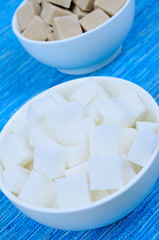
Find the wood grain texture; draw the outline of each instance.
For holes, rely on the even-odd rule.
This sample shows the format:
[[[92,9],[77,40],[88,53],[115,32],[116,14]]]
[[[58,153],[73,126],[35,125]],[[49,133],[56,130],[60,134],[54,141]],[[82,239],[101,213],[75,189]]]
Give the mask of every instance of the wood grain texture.
[[[74,76],[70,76],[60,73],[55,69],[44,65],[38,62],[26,53],[14,35],[11,28],[11,20],[16,7],[20,4],[21,0],[0,0],[0,7],[1,12],[0,17],[0,131],[10,117],[28,100],[39,93],[55,85],[75,78]],[[159,179],[152,191],[146,199],[130,214],[118,222],[106,227],[95,230],[80,232],[72,232],[62,231],[46,227],[35,222],[24,215],[13,206],[0,191],[0,240],[21,239],[74,239],[78,240],[85,239],[110,239],[114,240],[133,239],[147,239],[145,240],[159,239]],[[112,76],[122,78],[136,83],[148,91],[156,100],[159,105],[159,43],[158,39],[159,33],[158,15],[159,1],[153,0],[136,0],[136,14],[134,23],[132,29],[127,38],[124,44],[123,50],[116,60],[106,67],[97,72],[85,76]]]

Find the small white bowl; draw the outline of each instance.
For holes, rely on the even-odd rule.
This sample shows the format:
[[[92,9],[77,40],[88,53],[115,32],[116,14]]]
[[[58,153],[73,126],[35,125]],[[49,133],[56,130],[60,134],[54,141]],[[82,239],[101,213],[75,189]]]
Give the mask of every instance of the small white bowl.
[[[97,70],[103,67],[109,63],[116,58],[121,51],[122,45],[131,27],[134,18],[135,0],[127,0],[123,7],[108,21],[104,23],[98,27],[90,31],[78,36],[69,39],[63,40],[46,42],[44,41],[34,41],[26,38],[20,33],[17,22],[16,14],[17,10],[14,15],[12,21],[12,27],[13,31],[22,45],[25,49],[31,55],[39,61],[45,64],[56,68],[60,71],[64,73],[73,75],[84,74],[92,72]],[[25,0],[18,8],[22,6],[26,1]]]
[[[2,191],[13,204],[26,215],[40,223],[55,228],[69,230],[83,230],[101,227],[108,225],[120,219],[125,216],[138,206],[143,199],[148,195],[159,175],[159,170],[158,166],[159,162],[159,149],[158,147],[144,167],[131,182],[113,194],[103,199],[86,206],[69,209],[56,209],[44,208],[33,206],[21,201],[6,189],[1,177],[0,178],[0,187]],[[108,77],[94,77],[112,96],[116,97],[125,91],[134,88],[142,100],[148,107],[148,112],[146,120],[150,121],[154,121],[158,123],[158,133],[159,131],[159,109],[157,104],[155,101],[145,90],[133,83],[120,79]],[[67,97],[83,82],[89,78],[81,78],[83,79],[78,79],[58,85],[40,94],[32,99],[31,101],[33,101],[49,94],[49,91],[53,89]],[[30,102],[29,100],[20,110],[16,112],[3,129],[0,136],[0,141],[1,143],[8,134],[10,127],[27,107]]]

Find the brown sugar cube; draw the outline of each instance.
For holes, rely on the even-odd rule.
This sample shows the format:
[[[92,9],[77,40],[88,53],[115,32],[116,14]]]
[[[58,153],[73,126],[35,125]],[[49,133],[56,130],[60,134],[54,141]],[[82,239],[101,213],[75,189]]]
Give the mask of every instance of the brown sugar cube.
[[[82,10],[76,5],[74,3],[73,9],[72,7],[72,12],[78,16],[78,19],[80,19],[84,17],[89,13]]]
[[[41,0],[41,4],[42,8],[42,10],[46,2],[49,2],[46,0]]]
[[[54,25],[54,32],[56,40],[59,40],[74,37],[74,36],[82,34],[82,30],[78,20],[78,17],[75,15],[73,14],[69,16],[58,17],[54,18],[53,27]]]
[[[71,4],[71,1],[73,0],[48,0],[48,2],[50,2],[54,4],[58,5],[62,7],[69,8]]]
[[[73,0],[73,1],[78,7],[84,11],[90,11],[94,10],[94,0]]]
[[[20,30],[21,31],[22,31],[28,26],[31,21],[36,15],[40,15],[41,9],[41,7],[36,3],[32,1],[30,1],[28,2],[20,8],[18,9],[17,14],[17,19]]]
[[[46,2],[44,5],[43,9],[41,13],[41,17],[43,18],[45,22],[51,25],[53,25],[53,19],[56,17],[63,16],[72,15],[72,13],[68,10],[63,9],[52,4]]]
[[[104,11],[100,9],[97,9],[93,11],[80,20],[80,23],[84,31],[88,31],[100,25],[106,21],[110,18]]]
[[[49,33],[52,32],[53,28],[51,27],[46,23],[38,16],[35,16],[30,23],[23,33],[23,36],[30,39],[40,41],[45,41]]]
[[[127,1],[125,0],[96,0],[94,4],[95,8],[100,8],[104,10],[108,15],[112,16],[117,13],[124,4]]]
[[[27,0],[38,4],[41,4],[41,0]]]
[[[52,32],[48,34],[47,39],[49,41],[54,41],[55,39],[54,32]]]

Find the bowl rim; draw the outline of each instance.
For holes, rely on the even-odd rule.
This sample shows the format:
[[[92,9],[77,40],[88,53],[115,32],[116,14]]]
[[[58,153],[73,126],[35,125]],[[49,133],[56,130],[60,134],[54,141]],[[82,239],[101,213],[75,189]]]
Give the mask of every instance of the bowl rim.
[[[54,45],[62,43],[66,43],[74,40],[79,39],[79,40],[85,36],[86,36],[93,33],[97,30],[101,29],[103,26],[107,25],[113,21],[124,11],[126,10],[124,9],[128,7],[127,6],[131,1],[135,1],[133,0],[127,0],[117,13],[114,15],[107,21],[102,24],[101,24],[95,28],[89,31],[79,35],[69,38],[61,40],[51,41],[41,41],[33,40],[23,37],[23,36],[19,31],[17,28],[16,24],[17,22],[16,15],[17,11],[20,7],[24,5],[24,3],[28,1],[29,0],[24,0],[16,9],[12,18],[12,29],[14,33],[17,37],[19,39],[26,42],[41,45],[49,45],[53,44]]]
[[[145,175],[151,165],[154,161],[159,151],[159,144],[151,156],[149,160],[136,176],[128,183],[120,189],[105,198],[102,199],[83,206],[72,208],[52,208],[40,207],[36,206],[26,203],[19,199],[6,188],[3,182],[0,177],[0,189],[9,200],[14,204],[19,207],[20,207],[37,212],[46,213],[62,214],[73,213],[88,210],[92,208],[94,208],[107,203],[123,194],[129,189],[134,186],[139,179],[144,175]],[[151,100],[153,104],[153,109],[156,109],[156,116],[158,120],[158,137],[159,135],[159,109],[158,105],[152,96],[145,90],[141,87],[136,84],[124,79],[112,77],[102,76],[93,76],[91,77],[87,77],[75,79],[56,85],[38,94],[29,100],[19,108],[19,110],[15,112],[5,125],[0,133],[0,141],[3,137],[3,136],[7,130],[10,126],[12,122],[29,103],[48,94],[50,90],[54,89],[63,87],[66,85],[77,83],[81,83],[87,80],[88,79],[105,79],[117,81],[121,81],[121,83],[124,83],[129,85],[137,89],[137,88],[151,99]]]

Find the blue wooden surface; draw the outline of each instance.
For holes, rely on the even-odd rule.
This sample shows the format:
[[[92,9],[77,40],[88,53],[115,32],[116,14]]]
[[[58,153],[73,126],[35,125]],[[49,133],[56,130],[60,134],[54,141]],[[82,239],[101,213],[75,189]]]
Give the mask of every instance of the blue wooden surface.
[[[11,21],[14,11],[21,1],[19,0],[1,0],[0,3],[0,130],[17,109],[23,105],[27,100],[39,93],[55,85],[76,78],[58,72],[54,69],[46,66],[38,62],[27,54],[21,46],[13,34],[11,27]],[[72,232],[62,231],[43,226],[30,219],[24,215],[13,206],[0,191],[0,240],[19,239],[74,239],[136,239],[159,239],[159,180],[158,180],[149,196],[141,203],[139,207],[130,214],[118,222],[106,227],[94,230],[81,232]],[[136,15],[133,27],[125,42],[122,53],[115,61],[106,67],[95,73],[84,76],[111,76],[123,78],[136,83],[148,91],[156,100],[159,104],[159,43],[158,39],[159,33],[159,23],[158,19],[159,5],[159,1],[153,0],[138,0],[136,3]]]

